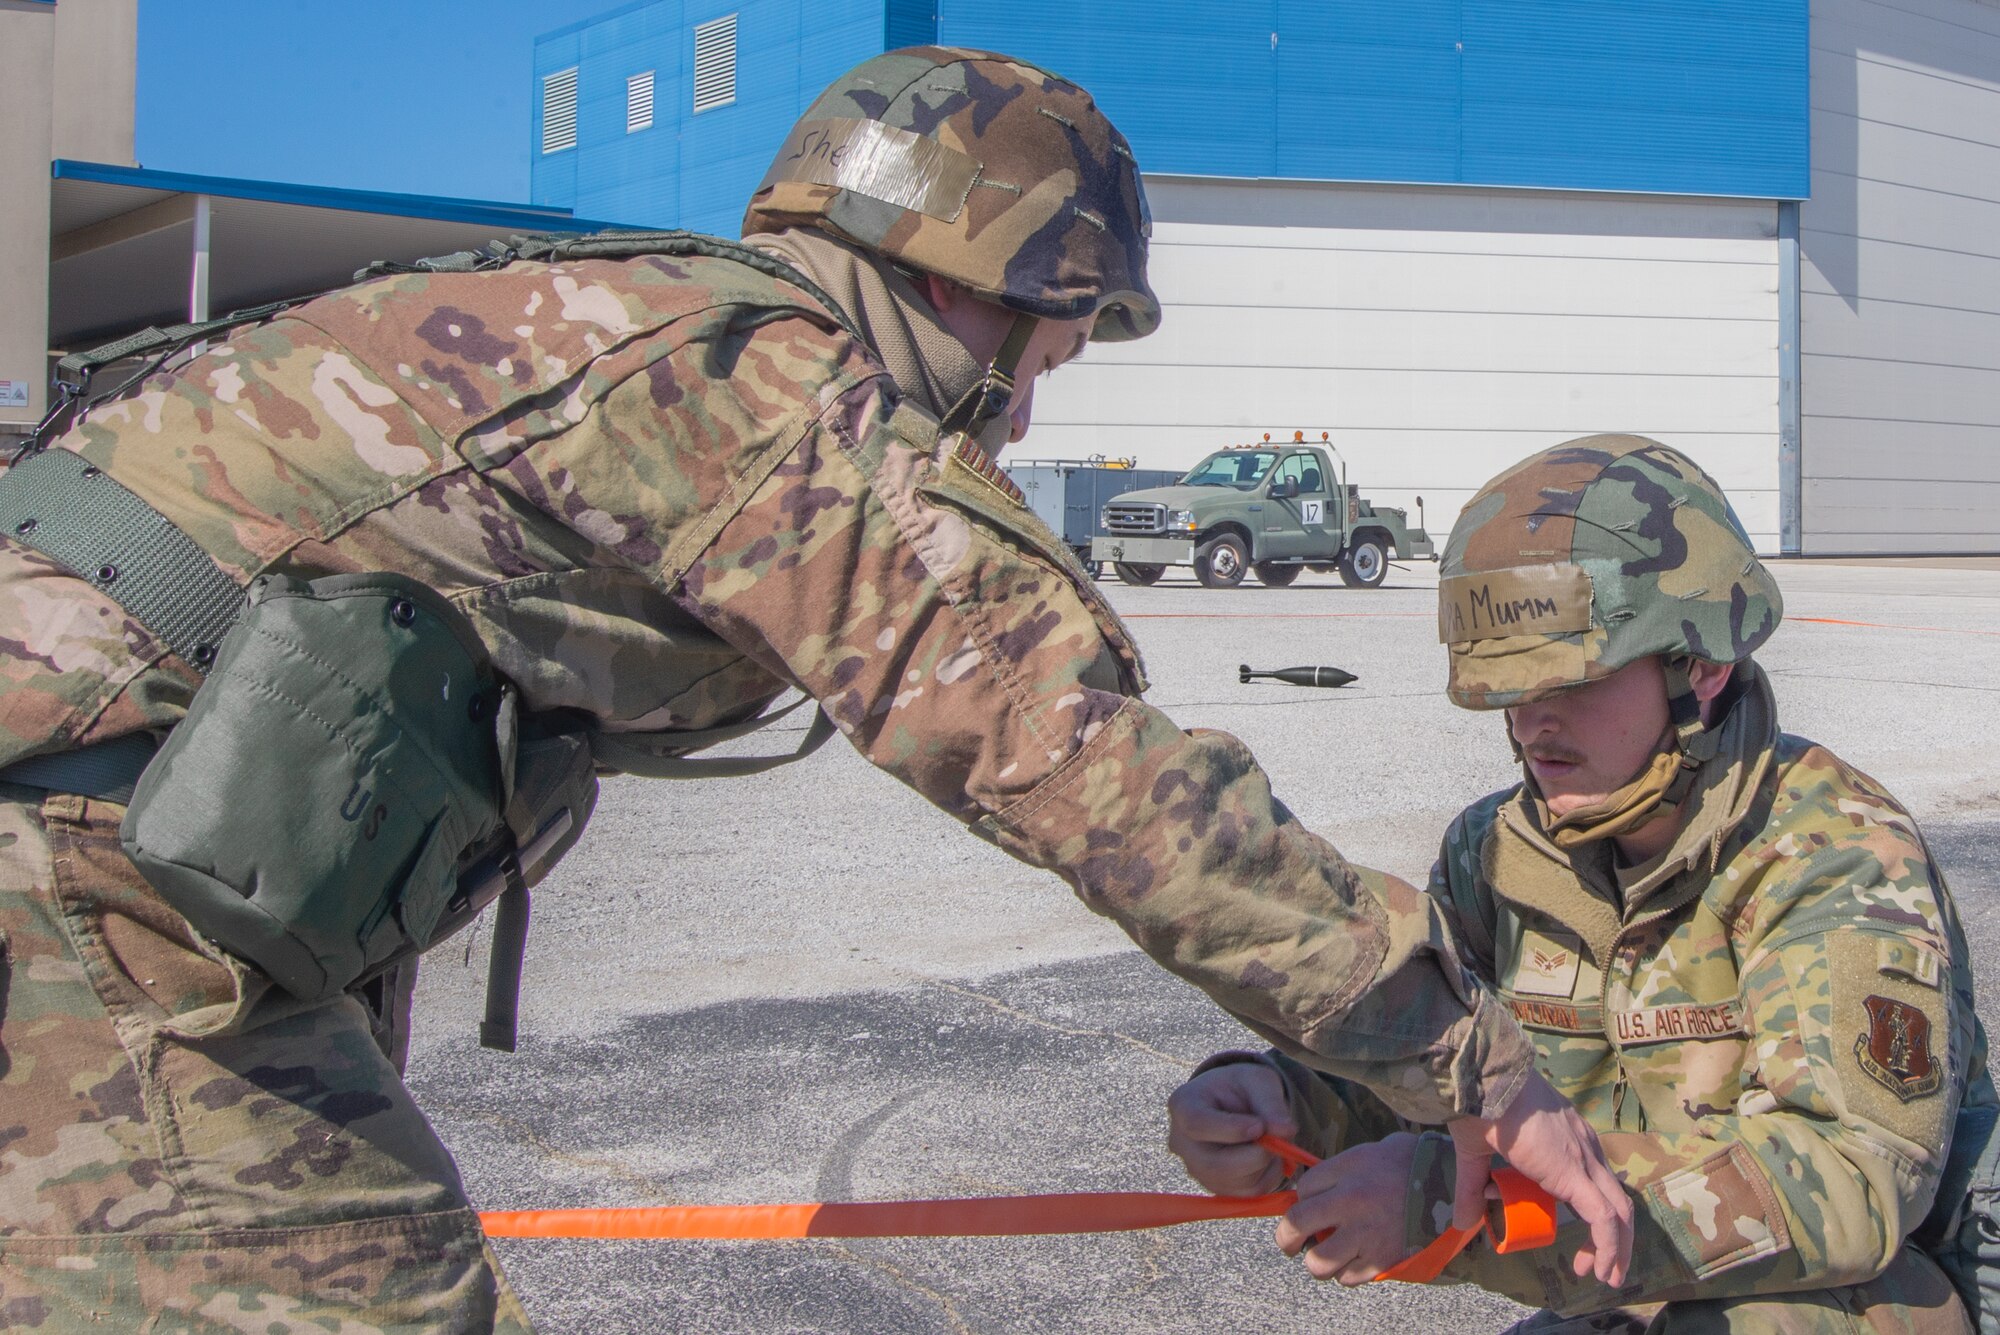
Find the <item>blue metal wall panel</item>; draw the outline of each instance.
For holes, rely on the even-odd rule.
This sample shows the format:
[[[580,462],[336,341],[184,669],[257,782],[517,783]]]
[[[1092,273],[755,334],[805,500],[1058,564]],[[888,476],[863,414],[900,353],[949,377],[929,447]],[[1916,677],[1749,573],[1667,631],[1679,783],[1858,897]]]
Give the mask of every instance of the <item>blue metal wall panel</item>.
[[[1464,57],[1464,180],[1475,183],[1797,197],[1808,193],[1807,8],[1794,0],[1538,0],[1462,0]]]
[[[1074,0],[939,0],[941,42],[1008,51],[1041,62],[1090,88],[1128,135],[1146,171],[1203,175],[1449,183],[1796,198],[1808,193],[1807,0],[1256,0],[1221,7],[1206,0],[1103,0],[1078,6]]]
[[[1287,177],[1450,180],[1459,171],[1459,0],[1406,0],[1398,5],[1283,5],[1275,54],[1278,87],[1277,174]]]
[[[736,236],[745,202],[768,166],[781,136],[825,85],[847,68],[880,50],[886,25],[881,0],[649,0],[537,39],[530,153],[533,200],[573,208],[579,215]],[[696,114],[691,110],[694,25],[732,14],[737,16],[737,101]],[[574,64],[578,69],[578,147],[547,156],[540,152],[541,77]],[[654,124],[630,135],[625,130],[626,79],[649,68],[655,72]]]
[[[1807,0],[1240,0],[746,0],[651,0],[545,36],[536,45],[533,199],[591,216],[735,233],[741,209],[784,131],[829,80],[891,42],[929,41],[1007,51],[1049,66],[1088,87],[1133,141],[1142,168],[1161,173],[1804,198],[1808,190]],[[732,12],[738,15],[738,103],[693,116],[688,83],[693,24]],[[540,155],[540,76],[573,64],[579,67],[579,148]],[[655,128],[629,137],[623,131],[624,78],[642,68],[656,69]]]
[[[884,50],[912,46],[936,44],[938,27],[934,0],[886,0]]]

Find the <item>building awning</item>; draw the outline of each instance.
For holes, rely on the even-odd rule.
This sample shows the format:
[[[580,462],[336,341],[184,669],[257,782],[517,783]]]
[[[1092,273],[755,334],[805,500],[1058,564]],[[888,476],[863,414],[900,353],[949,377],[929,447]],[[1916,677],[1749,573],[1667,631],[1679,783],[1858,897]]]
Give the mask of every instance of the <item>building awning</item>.
[[[207,313],[215,315],[287,296],[306,295],[349,283],[355,270],[376,259],[409,260],[477,247],[515,234],[599,230],[620,224],[576,218],[566,209],[179,174],[59,159],[52,164],[49,341],[52,350],[73,351],[143,327],[187,321],[205,292]]]

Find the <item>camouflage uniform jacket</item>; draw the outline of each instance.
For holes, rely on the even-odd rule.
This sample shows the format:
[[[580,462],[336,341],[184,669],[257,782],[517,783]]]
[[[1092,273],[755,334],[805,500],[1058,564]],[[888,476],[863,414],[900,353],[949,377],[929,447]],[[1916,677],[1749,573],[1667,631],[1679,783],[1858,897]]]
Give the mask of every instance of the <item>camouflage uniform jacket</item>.
[[[1568,1272],[1579,1225],[1567,1224],[1555,1247],[1504,1257],[1473,1247],[1445,1273],[1568,1314],[1655,1299],[1771,1294],[1858,1284],[1888,1267],[1931,1206],[1961,1094],[1984,1065],[1984,1037],[1974,1012],[1968,949],[1949,896],[1911,817],[1874,781],[1807,740],[1778,733],[1768,683],[1755,671],[1721,728],[1721,753],[1699,773],[1692,812],[1666,855],[1617,881],[1606,840],[1565,855],[1541,835],[1532,803],[1520,788],[1481,800],[1450,826],[1429,889],[1451,908],[1472,968],[1493,983],[1536,1043],[1538,1067],[1600,1133],[1613,1168],[1638,1198],[1638,1230],[1628,1285],[1615,1292]],[[1408,1210],[1412,1247],[1429,1240],[1449,1213],[1452,1153],[1442,1136],[1423,1137]],[[1347,1114],[1325,1084],[1308,1094],[1305,1120],[1324,1134]]]
[[[428,582],[465,611],[530,708],[575,710],[605,730],[697,730],[750,717],[791,684],[815,696],[866,758],[1019,859],[1054,871],[1151,954],[1289,1050],[1379,1088],[1404,1114],[1424,1120],[1504,1107],[1532,1059],[1521,1032],[1459,966],[1435,902],[1401,881],[1356,869],[1292,819],[1243,745],[1223,733],[1185,733],[1140,700],[1142,665],[1125,631],[1077,566],[977,451],[939,442],[936,421],[903,399],[879,361],[802,289],[721,257],[514,263],[494,273],[406,275],[357,285],[233,334],[181,369],[94,413],[63,441],[170,516],[235,577],[392,569]],[[0,695],[0,762],[175,724],[199,679],[103,593],[20,545],[0,539],[0,637],[11,647]]]

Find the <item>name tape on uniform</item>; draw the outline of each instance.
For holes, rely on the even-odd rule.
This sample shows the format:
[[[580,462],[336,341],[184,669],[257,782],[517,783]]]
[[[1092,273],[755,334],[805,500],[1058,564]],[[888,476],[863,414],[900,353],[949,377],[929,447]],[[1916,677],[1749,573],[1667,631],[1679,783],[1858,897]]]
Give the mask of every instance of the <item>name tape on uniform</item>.
[[[1594,1005],[1586,1010],[1568,1002],[1516,996],[1508,999],[1509,1007],[1518,1023],[1525,1027],[1575,1034],[1596,1034],[1602,1032],[1597,1017],[1597,1009]]]
[[[1746,1032],[1741,1009],[1735,1000],[1712,1003],[1680,1003],[1618,1012],[1614,1018],[1614,1034],[1621,1047],[1641,1046],[1652,1043],[1742,1035]]]

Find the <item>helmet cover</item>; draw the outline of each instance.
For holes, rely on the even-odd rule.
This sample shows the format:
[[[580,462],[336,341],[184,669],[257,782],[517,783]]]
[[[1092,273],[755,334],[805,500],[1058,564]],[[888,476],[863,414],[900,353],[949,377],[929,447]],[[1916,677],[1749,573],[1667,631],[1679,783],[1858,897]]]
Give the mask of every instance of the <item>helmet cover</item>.
[[[817,227],[922,272],[939,275],[1020,313],[1062,321],[1095,315],[1092,340],[1118,341],[1142,337],[1158,326],[1161,310],[1145,278],[1150,219],[1138,167],[1127,142],[1084,90],[1054,74],[1006,56],[966,49],[915,46],[870,58],[832,83],[791,130],[745,212],[744,236],[798,226]]]
[[[1731,664],[1746,659],[1769,638],[1782,617],[1782,596],[1717,484],[1686,456],[1649,438],[1630,434],[1581,437],[1532,456],[1489,481],[1464,508],[1446,544],[1439,588],[1439,639],[1450,647],[1448,695],[1461,708],[1496,709],[1524,704],[1610,674],[1650,654]]]

